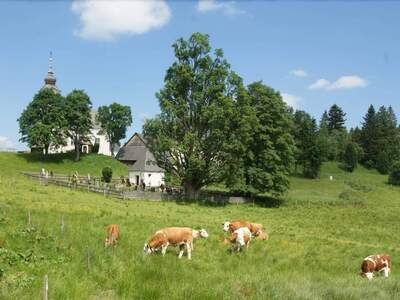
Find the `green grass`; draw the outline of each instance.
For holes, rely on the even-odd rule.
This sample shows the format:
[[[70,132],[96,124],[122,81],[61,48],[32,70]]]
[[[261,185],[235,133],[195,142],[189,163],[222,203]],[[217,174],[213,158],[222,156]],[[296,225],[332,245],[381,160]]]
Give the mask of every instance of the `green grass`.
[[[42,186],[19,175],[20,170],[36,171],[42,163],[13,154],[0,154],[0,270],[0,299],[41,299],[42,279],[46,273],[49,277],[49,299],[282,299],[398,299],[400,294],[400,218],[400,189],[388,186],[385,177],[371,171],[360,168],[353,174],[344,173],[332,163],[325,164],[320,180],[292,179],[292,187],[281,206],[274,208],[246,205],[211,206],[170,202],[122,201],[93,194],[51,186]],[[211,236],[206,240],[196,240],[192,260],[177,260],[177,249],[170,248],[164,258],[159,255],[142,256],[143,244],[155,230],[165,226],[187,226],[207,229]],[[270,241],[254,241],[246,253],[230,254],[227,246],[221,243],[221,224],[224,220],[242,218],[262,223],[270,235]],[[384,251],[393,257],[393,269],[389,280],[379,277],[370,282],[358,275],[362,258],[367,255]],[[110,163],[107,157],[85,156],[81,162],[75,163],[68,159],[45,164],[60,173],[76,170],[95,174],[100,167]],[[104,249],[104,228],[111,223],[120,223],[122,234],[120,244],[113,249]],[[28,230],[27,215],[30,210],[34,229]],[[60,217],[64,215],[65,227],[64,236],[60,231]],[[349,191],[350,197],[338,198],[343,191]],[[87,266],[87,252],[90,252],[90,271]],[[334,181],[329,181],[329,175],[334,175]]]

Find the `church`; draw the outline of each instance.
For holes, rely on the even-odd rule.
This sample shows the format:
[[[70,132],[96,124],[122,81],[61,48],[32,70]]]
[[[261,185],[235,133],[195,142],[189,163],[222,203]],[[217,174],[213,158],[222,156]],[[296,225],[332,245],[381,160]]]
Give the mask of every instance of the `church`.
[[[100,129],[100,125],[96,121],[96,116],[97,110],[93,109],[91,113],[93,128],[91,129],[91,133],[89,137],[89,141],[82,143],[81,148],[81,153],[87,153],[96,152],[104,155],[111,156],[110,145],[105,135],[99,133]],[[53,70],[53,58],[50,52],[49,65],[48,71],[44,81],[44,85],[41,89],[51,89],[55,93],[61,94],[61,90],[57,87],[56,82],[57,82],[55,74]],[[74,144],[71,138],[66,138],[66,145],[56,148],[50,146],[49,153],[63,153],[67,152],[74,151]],[[117,150],[114,145],[114,152],[117,153],[118,149]]]

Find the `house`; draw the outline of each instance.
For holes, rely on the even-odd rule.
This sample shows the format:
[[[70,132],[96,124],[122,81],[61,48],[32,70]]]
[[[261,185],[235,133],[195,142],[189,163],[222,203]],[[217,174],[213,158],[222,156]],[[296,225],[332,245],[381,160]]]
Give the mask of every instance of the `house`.
[[[88,141],[82,143],[81,148],[81,153],[88,153],[93,152],[93,149],[98,147],[98,151],[95,153],[111,156],[110,145],[105,135],[99,133],[100,129],[100,125],[96,121],[96,117],[97,111],[92,109],[91,115],[93,127],[88,137]],[[49,68],[46,76],[44,79],[45,84],[43,85],[42,89],[50,89],[55,93],[60,94],[61,92],[56,85],[57,80],[55,74],[53,70],[53,58],[50,52],[49,64]],[[63,153],[75,150],[73,140],[67,137],[65,146],[55,148],[50,146],[49,153]],[[39,148],[32,147],[31,152],[43,151],[43,149]],[[115,153],[119,150],[114,147],[114,151]]]
[[[142,182],[144,182],[146,186],[154,187],[158,187],[162,184],[164,184],[164,170],[158,166],[153,155],[147,147],[144,139],[136,132],[119,150],[116,156],[117,159],[128,166],[129,176],[130,182],[138,185]]]

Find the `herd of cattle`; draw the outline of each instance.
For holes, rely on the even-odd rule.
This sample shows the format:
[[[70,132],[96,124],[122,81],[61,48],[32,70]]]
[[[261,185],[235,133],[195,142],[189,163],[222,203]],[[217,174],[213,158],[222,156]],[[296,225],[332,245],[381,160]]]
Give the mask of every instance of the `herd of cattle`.
[[[186,250],[188,259],[191,259],[191,254],[193,250],[193,240],[196,238],[207,238],[209,235],[205,229],[196,230],[188,227],[168,227],[156,231],[150,239],[144,246],[143,253],[149,253],[160,252],[165,255],[168,246],[179,246],[179,253],[178,257],[181,258]],[[240,251],[244,248],[248,249],[250,242],[253,238],[259,240],[268,240],[268,235],[264,232],[261,224],[249,222],[250,221],[238,220],[240,221],[223,222],[223,231],[230,233],[230,236],[223,239],[223,243],[228,243],[232,245],[232,251]],[[391,257],[385,254],[369,255],[363,259],[361,266],[361,275],[371,279],[373,278],[375,272],[383,272],[385,277],[389,276],[391,269]],[[111,224],[106,229],[107,236],[105,240],[105,247],[117,244],[120,237],[120,230],[118,224]]]

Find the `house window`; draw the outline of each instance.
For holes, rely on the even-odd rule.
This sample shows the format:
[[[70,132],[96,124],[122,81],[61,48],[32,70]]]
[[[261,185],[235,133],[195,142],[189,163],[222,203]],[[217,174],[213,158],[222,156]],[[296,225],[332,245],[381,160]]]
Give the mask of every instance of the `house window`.
[[[72,146],[74,146],[74,142],[72,138],[70,144]]]
[[[96,137],[95,140],[95,144],[100,144],[100,138]]]

